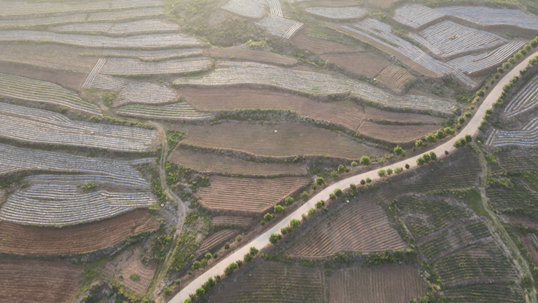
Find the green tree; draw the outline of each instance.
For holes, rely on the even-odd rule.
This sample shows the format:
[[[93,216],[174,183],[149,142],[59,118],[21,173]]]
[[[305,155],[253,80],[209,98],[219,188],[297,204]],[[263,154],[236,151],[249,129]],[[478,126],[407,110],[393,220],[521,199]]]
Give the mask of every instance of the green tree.
[[[476,95],[480,97],[481,97],[485,96],[485,92],[483,90],[479,90]]]
[[[371,178],[367,177],[366,180],[367,183],[371,183],[372,182]]]
[[[308,210],[308,215],[311,216],[315,215],[316,213],[316,209],[312,208]]]
[[[382,169],[380,171],[379,169],[377,173],[380,178],[384,177],[386,173],[386,170]]]
[[[417,161],[417,165],[423,165],[425,162],[423,157],[418,157],[416,161]]]
[[[300,224],[301,223],[300,220],[296,219],[292,219],[290,222],[290,227],[294,228],[293,229],[297,228]]]
[[[359,166],[358,165],[358,163],[354,161],[351,163],[352,168],[353,167]]]
[[[324,201],[321,200],[315,203],[315,207],[318,209],[322,208],[324,205]]]
[[[323,185],[325,182],[324,178],[320,177],[317,177],[316,180],[316,184],[319,186]]]
[[[462,116],[458,118],[458,121],[460,124],[464,124],[465,122],[465,118],[466,117]]]
[[[403,171],[402,167],[396,167],[394,170],[394,171],[396,174],[400,174],[402,171],[403,173]]]
[[[249,253],[251,256],[255,256],[259,251],[256,247],[250,247],[249,249]]]
[[[436,140],[436,136],[432,134],[428,134],[425,138],[428,142],[433,143],[435,143],[437,139]]]
[[[286,205],[290,205],[294,203],[295,201],[293,197],[289,196],[285,198],[285,203]]]
[[[230,246],[227,242],[224,247],[227,251],[228,250]]]
[[[215,252],[212,256],[213,259],[217,259],[218,258],[218,254],[216,253]]]
[[[205,258],[209,260],[210,259],[212,258],[212,254],[208,252],[208,253],[205,254]]]
[[[444,131],[447,135],[451,135],[455,133],[454,129],[450,127],[446,127],[445,129],[444,127]]]
[[[360,161],[361,165],[367,166],[371,165],[371,161],[369,157],[368,156],[364,156],[362,157],[361,157]]]
[[[335,196],[340,197],[343,193],[344,192],[340,189],[338,188],[334,190],[334,192]]]
[[[437,160],[437,156],[435,152],[431,151],[429,154],[432,161],[436,161]]]
[[[424,159],[425,163],[429,163],[431,159],[430,155],[429,154],[425,154],[421,157]]]
[[[330,193],[329,197],[331,200],[335,200],[337,198],[335,194],[334,193]]]
[[[196,295],[199,296],[203,296],[205,294],[205,290],[203,288],[200,288],[196,289]]]
[[[405,155],[405,152],[402,147],[398,146],[397,145],[394,149],[394,153],[399,156],[401,156]]]
[[[264,216],[264,220],[268,222],[274,218],[274,217],[275,216],[270,213],[266,213]]]
[[[273,245],[277,243],[279,239],[280,240],[281,239],[281,235],[273,233],[270,236],[269,240]]]
[[[201,263],[199,261],[195,261],[192,266],[193,269],[197,270],[201,267]]]
[[[410,165],[408,164],[406,164],[405,167],[406,169],[410,169]]]
[[[442,140],[440,139],[444,139],[446,136],[444,132],[442,131],[444,130],[438,130],[435,135],[437,139]]]
[[[275,205],[274,208],[274,212],[277,214],[281,214],[285,212],[286,212],[286,208],[280,205]]]
[[[247,263],[253,260],[253,256],[252,256],[248,253],[244,255],[244,262]]]
[[[225,274],[228,276],[230,276],[238,267],[237,263],[234,262],[230,264],[225,268]]]
[[[388,176],[392,175],[393,171],[393,169],[392,168],[388,168],[386,171]]]
[[[420,147],[424,146],[424,142],[423,141],[419,139],[420,140],[416,140],[415,145],[416,147]]]
[[[363,178],[360,182],[361,185],[365,185],[366,183],[366,182]]]
[[[299,196],[300,199],[304,199],[308,197],[308,193],[305,191],[303,191]]]
[[[342,164],[338,166],[337,171],[340,173],[344,173],[345,171],[345,169],[344,164],[343,166]]]
[[[468,142],[472,142],[473,139],[471,135],[467,134],[466,136],[465,134],[465,140]]]

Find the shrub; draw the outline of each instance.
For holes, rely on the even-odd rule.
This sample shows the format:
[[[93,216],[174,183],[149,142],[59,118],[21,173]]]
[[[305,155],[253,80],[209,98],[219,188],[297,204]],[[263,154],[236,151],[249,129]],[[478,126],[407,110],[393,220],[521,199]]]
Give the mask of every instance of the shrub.
[[[243,238],[241,235],[238,235],[235,240],[238,242],[241,242]]]
[[[217,283],[221,281],[221,276],[219,275],[217,275],[213,278],[215,278],[215,282]]]
[[[208,253],[205,254],[205,258],[209,260],[210,259],[212,258],[212,254],[208,252]]]
[[[324,205],[324,201],[321,200],[315,203],[315,207],[318,209],[322,208]]]
[[[343,193],[344,192],[340,189],[338,188],[334,190],[334,194],[338,197],[340,197]]]
[[[282,227],[281,230],[280,229],[282,235],[286,235],[288,231],[287,227]]]
[[[360,182],[361,185],[365,185],[366,183],[366,182],[363,178]]]
[[[325,182],[324,178],[322,177],[317,177],[316,180],[316,184],[319,186],[323,185]]]
[[[445,155],[448,155],[449,153],[446,149],[445,151]]]
[[[458,121],[460,124],[464,124],[465,122],[465,118],[466,117],[462,116],[458,118]]]
[[[465,140],[468,142],[472,142],[472,136],[468,134],[465,136]]]
[[[523,56],[522,54],[518,52],[518,54],[517,52],[514,56],[516,60],[520,60]]]
[[[454,143],[454,147],[459,148],[465,146],[466,142],[466,139],[464,138],[462,138],[458,140]]]
[[[342,164],[338,166],[337,170],[340,174],[341,173],[345,172],[345,169],[344,164],[343,166]]]
[[[238,267],[237,263],[234,262],[230,264],[225,268],[225,274],[228,276],[230,276]]]
[[[526,45],[525,46],[525,50],[528,52],[532,50],[533,46],[529,44],[528,44]]]
[[[264,220],[268,222],[274,218],[274,217],[275,216],[270,213],[266,213],[264,216]]]
[[[216,253],[215,253],[212,255],[213,259],[217,259],[218,258],[218,254]]]
[[[403,173],[403,171],[402,167],[396,167],[394,170],[395,174],[400,174],[402,171]]]
[[[423,165],[425,162],[423,158],[424,157],[420,157],[415,161],[417,161],[417,165]]]
[[[163,291],[164,296],[170,296],[172,294],[173,288],[172,286],[168,286],[170,287],[166,287]]]
[[[280,240],[281,239],[281,235],[273,233],[270,236],[269,240],[273,245],[277,243],[279,239]]]
[[[361,156],[360,163],[362,165],[367,166],[371,165],[371,159],[367,156],[363,156],[362,158]]]
[[[444,130],[438,130],[435,135],[437,139],[442,139],[446,137],[446,134],[442,131]]]
[[[335,194],[333,193],[332,192],[329,196],[331,200],[335,200],[337,198]]]
[[[208,260],[205,258],[204,257],[201,261],[201,267],[206,267],[208,264]]]
[[[406,164],[405,167],[406,169],[410,169],[410,165],[408,164]]]
[[[437,156],[435,152],[431,151],[429,154],[432,161],[436,161],[437,160]]]
[[[308,210],[308,215],[311,216],[315,215],[316,213],[316,209],[312,208]]]
[[[286,208],[280,205],[275,205],[274,208],[274,212],[277,214],[281,214],[285,212],[286,212]]]
[[[225,250],[228,250],[230,246],[227,242],[224,246]]]
[[[357,188],[358,187],[354,184],[350,184],[350,187],[352,191],[355,191]]]
[[[450,127],[446,127],[445,129],[444,127],[444,131],[447,135],[451,135],[455,133],[454,129]]]
[[[205,290],[203,288],[200,288],[196,289],[196,294],[197,296],[201,296],[205,294]]]
[[[256,247],[251,247],[250,246],[249,253],[251,256],[255,256],[259,251]]]
[[[138,275],[134,273],[129,276],[131,280],[136,281],[140,281],[141,277]]]
[[[523,56],[527,55],[527,53],[528,53],[526,49],[521,49],[519,53]]]
[[[192,266],[193,269],[198,270],[200,268],[201,264],[199,261],[195,261]]]
[[[402,147],[398,146],[394,148],[394,153],[399,156],[405,155],[405,152]]]
[[[189,298],[185,299],[186,300],[182,303],[192,303],[192,300]]]
[[[297,228],[300,224],[301,222],[297,219],[292,219],[290,222],[290,227],[294,228],[293,229]]]
[[[476,94],[477,96],[481,97],[485,96],[485,92],[483,90],[479,90]]]
[[[516,59],[512,57],[513,58],[509,58],[508,61],[510,64],[515,64],[516,63]]]
[[[379,177],[384,177],[386,173],[386,170],[382,169],[380,171],[379,169],[377,173]]]
[[[308,193],[305,191],[303,191],[299,196],[299,198],[304,199],[308,197]]]
[[[285,203],[286,205],[290,205],[294,203],[295,201],[293,197],[288,196],[288,197],[285,198]]]
[[[371,183],[372,182],[371,178],[367,177],[366,180],[367,183]]]
[[[496,70],[501,74],[505,73],[504,72],[504,69],[501,67],[500,67]]]
[[[538,42],[537,40],[534,40],[530,41],[530,43],[533,48],[537,48],[538,46]]]
[[[253,260],[253,257],[248,253],[244,255],[244,262],[247,263]]]
[[[435,135],[431,134],[427,135],[425,138],[428,142],[432,143],[436,142],[436,138]]]
[[[393,171],[393,169],[392,168],[388,168],[386,171],[386,172],[388,176],[392,175]]]
[[[358,163],[354,161],[351,163],[352,168],[353,167],[359,166],[358,165]]]
[[[431,159],[430,155],[429,154],[425,154],[421,157],[424,159],[425,163],[429,163]]]
[[[424,146],[424,142],[423,141],[419,139],[420,140],[416,140],[415,145],[416,147],[420,147]]]

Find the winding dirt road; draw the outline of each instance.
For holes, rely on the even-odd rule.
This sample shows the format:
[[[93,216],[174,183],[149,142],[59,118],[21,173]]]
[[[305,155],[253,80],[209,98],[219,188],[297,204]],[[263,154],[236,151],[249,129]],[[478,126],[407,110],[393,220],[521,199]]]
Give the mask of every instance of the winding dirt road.
[[[244,255],[247,253],[250,247],[255,247],[261,249],[270,244],[269,238],[272,233],[280,233],[281,228],[287,226],[292,219],[302,219],[302,215],[307,213],[308,209],[315,208],[315,202],[321,200],[328,200],[331,193],[337,188],[344,189],[349,188],[351,184],[358,184],[363,179],[369,178],[373,180],[379,179],[377,173],[377,169],[371,171],[350,177],[333,184],[327,187],[295,211],[284,218],[279,223],[233,253],[208,270],[203,274],[194,280],[169,301],[171,303],[183,303],[185,299],[189,298],[189,294],[193,293],[207,281],[209,277],[223,274],[224,270],[229,264],[238,260],[242,260]],[[504,76],[490,92],[473,117],[460,133],[441,145],[430,150],[424,151],[424,153],[433,151],[438,155],[439,159],[445,157],[445,151],[451,152],[455,149],[453,145],[455,141],[468,135],[475,135],[487,109],[491,109],[493,104],[503,92],[503,86],[508,83],[513,76],[519,75],[519,71],[527,67],[528,63],[534,56],[538,55],[537,51],[519,64]],[[379,169],[383,169],[399,167],[404,167],[407,163],[412,167],[417,167],[416,160],[422,155],[418,155]]]

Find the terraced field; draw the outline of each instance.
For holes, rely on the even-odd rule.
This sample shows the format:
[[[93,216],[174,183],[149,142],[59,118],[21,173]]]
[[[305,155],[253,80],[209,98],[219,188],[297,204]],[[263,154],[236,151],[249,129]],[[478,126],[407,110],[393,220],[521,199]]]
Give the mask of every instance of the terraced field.
[[[51,31],[63,33],[89,33],[93,34],[95,33],[109,35],[130,35],[147,33],[168,32],[177,32],[180,28],[178,24],[168,22],[160,20],[150,20],[145,20],[122,23],[77,23],[65,25],[55,26],[48,29]]]
[[[324,17],[324,18],[340,20],[351,19],[356,19],[360,18],[364,16],[369,12],[366,8],[358,7],[309,7],[305,9],[305,11],[316,16]]]
[[[423,297],[426,293],[426,287],[420,276],[415,268],[408,266],[386,266],[379,268],[349,268],[337,270],[328,280],[329,288],[329,303],[368,303],[373,302],[380,303],[409,302],[413,299]]]
[[[404,25],[412,28],[417,29],[438,19],[444,16],[444,14],[436,10],[422,5],[416,4],[408,4],[404,6],[395,10],[395,16],[392,18],[396,21]]]
[[[376,77],[377,81],[387,86],[393,91],[398,94],[403,94],[405,87],[408,83],[413,82],[416,78],[410,73],[405,69],[396,65],[390,65],[381,71],[381,73]]]
[[[119,107],[116,111],[117,114],[123,116],[137,117],[141,118],[163,120],[203,120],[210,119],[214,116],[210,113],[205,113],[197,111],[189,104],[185,102],[177,102],[179,103],[168,104],[159,106],[155,105],[137,104],[132,104]]]
[[[208,237],[202,242],[199,249],[198,250],[199,253],[204,254],[209,250],[215,247],[216,246],[221,244],[230,239],[232,239],[238,234],[238,230],[229,229],[225,229],[219,231]]]
[[[504,114],[509,118],[511,118],[519,114],[521,114],[535,108],[538,103],[538,76],[535,76],[532,80],[527,83],[509,102],[504,110]]]
[[[438,125],[401,125],[379,124],[366,121],[361,124],[358,130],[361,134],[369,137],[395,143],[406,143],[420,139],[429,134],[440,129],[442,127]]]
[[[486,145],[489,145],[493,147],[516,146],[530,148],[538,146],[538,118],[535,118],[525,125],[521,131],[517,131],[499,130],[495,129],[490,136],[486,142]]]
[[[355,52],[360,51],[363,49],[361,46],[354,44],[349,44],[339,43],[334,41],[330,41],[313,35],[308,33],[308,29],[300,31],[289,41],[299,47],[317,54],[341,53],[344,52]]]
[[[170,103],[178,100],[179,96],[179,93],[173,89],[152,83],[146,82],[138,82],[136,83],[130,83],[121,90],[119,96],[114,101],[114,106],[120,106],[133,103],[149,104],[153,105]]]
[[[106,1],[100,1],[77,3],[47,3],[11,2],[4,2],[0,4],[0,16],[36,15],[41,14],[62,13],[86,11],[93,11],[117,9],[122,9],[142,7],[162,6],[163,2],[159,0],[119,0],[114,2]]]
[[[536,211],[535,204],[538,203],[538,194],[536,188],[533,184],[538,176],[532,172],[522,173],[512,172],[508,177],[504,176],[499,176],[499,178],[507,178],[511,181],[506,186],[498,185],[491,185],[487,190],[487,195],[491,203],[492,207],[500,212],[521,214],[528,215],[532,221],[538,221],[538,212]],[[531,168],[521,168],[526,170]]]
[[[196,152],[181,148],[175,150],[170,154],[169,159],[173,164],[184,166],[200,172],[233,175],[256,176],[303,176],[308,174],[306,168],[303,164],[285,163],[264,163],[247,161],[240,159],[217,154],[211,154]]]
[[[263,17],[266,11],[264,6],[266,5],[265,1],[241,0],[230,0],[221,8],[231,12],[245,17],[257,19]]]
[[[476,285],[453,289],[448,289],[444,292],[447,302],[495,302],[518,303],[526,302],[524,295],[520,288],[503,285],[489,285]]]
[[[95,115],[102,115],[96,105],[87,102],[81,99],[77,94],[72,91],[64,89],[60,86],[53,83],[7,74],[0,73],[0,96],[28,101],[48,104],[62,106],[74,110],[76,110]]]
[[[180,86],[189,85],[211,87],[231,85],[262,85],[276,87],[286,90],[300,92],[315,95],[352,94],[366,100],[387,106],[400,107],[405,107],[443,111],[449,111],[455,108],[450,102],[432,99],[427,97],[411,95],[400,97],[396,97],[365,83],[328,74],[288,69],[264,64],[249,62],[218,62],[215,70],[208,74],[199,77],[179,78],[173,83]]]
[[[244,60],[255,61],[273,64],[286,65],[290,66],[297,63],[297,59],[292,58],[266,51],[261,51],[248,49],[240,46],[234,46],[236,47],[221,48],[213,47],[208,50],[209,56],[217,58],[227,59],[234,58],[240,60]]]
[[[271,14],[267,16],[263,19],[255,23],[264,29],[272,35],[286,39],[290,39],[303,25],[303,23],[289,19],[284,18],[281,16]]]
[[[237,278],[237,282],[228,285],[209,298],[208,302],[228,303],[247,302],[252,302],[252,298],[256,297],[256,302],[262,303],[285,302],[283,303],[300,302],[325,302],[323,293],[324,281],[324,273],[319,269],[277,262],[265,262],[247,274]]]
[[[140,128],[73,121],[60,114],[39,109],[24,107],[0,102],[0,137],[35,143],[56,144],[106,149],[129,152],[142,152],[154,150],[157,132]]]
[[[47,228],[28,226],[7,222],[0,221],[0,239],[9,239],[0,243],[0,252],[19,255],[44,256],[51,256],[86,253],[109,247],[117,244],[121,242],[126,238],[144,232],[156,230],[158,227],[158,223],[152,219],[147,210],[136,210],[115,218],[105,220],[98,222],[71,227],[57,228]]]
[[[68,303],[73,301],[74,299],[83,275],[84,266],[52,261],[24,260],[13,260],[5,261],[3,260],[0,264],[0,292],[3,301],[10,302],[30,302],[57,303]]]
[[[199,188],[197,194],[200,198],[200,203],[211,210],[215,210],[238,211],[252,213],[260,213],[273,206],[278,202],[282,200],[293,192],[298,190],[310,182],[309,178],[288,177],[268,179],[250,178],[236,178],[217,176],[211,176],[210,179],[211,186]]]
[[[155,50],[125,50],[107,49],[102,51],[101,56],[108,57],[120,57],[133,58],[145,61],[156,61],[170,59],[201,56],[204,55],[204,50],[199,48],[187,48],[185,49],[177,49]]]
[[[199,72],[208,69],[212,64],[212,60],[205,58],[196,58],[176,59],[154,62],[140,61],[136,59],[126,58],[108,58],[103,67],[99,69],[99,74],[110,75],[122,75],[126,76],[133,75],[150,75],[185,74]]]
[[[368,78],[373,79],[379,74],[382,70],[390,65],[390,61],[383,57],[376,54],[370,53],[353,53],[349,54],[338,54],[322,55],[321,58],[330,62],[336,64],[342,68],[355,74],[361,75]]]
[[[361,142],[352,140],[348,137],[330,131],[305,124],[283,123],[268,125],[236,123],[231,122],[212,126],[189,126],[181,127],[186,133],[186,139],[181,141],[180,145],[191,145],[219,149],[230,149],[242,151],[256,155],[271,157],[286,157],[302,155],[309,156],[316,155],[359,160],[363,155],[381,155],[385,152],[379,148],[371,146]]]
[[[248,217],[226,216],[215,216],[211,221],[211,225],[218,226],[247,226],[251,223],[252,223],[253,219]]]
[[[374,202],[366,200],[367,201],[357,201],[349,207],[344,208],[337,213],[326,218],[305,235],[299,237],[301,240],[290,249],[287,254],[294,257],[309,258],[321,258],[333,255],[339,252],[348,251],[368,253],[389,250],[398,250],[406,248],[405,242],[401,239],[396,230],[392,228],[385,213],[381,207]]]

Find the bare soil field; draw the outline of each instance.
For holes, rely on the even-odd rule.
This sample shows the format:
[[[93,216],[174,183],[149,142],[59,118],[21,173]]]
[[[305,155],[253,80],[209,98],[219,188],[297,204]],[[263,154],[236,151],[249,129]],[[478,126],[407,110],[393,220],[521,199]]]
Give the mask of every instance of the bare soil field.
[[[399,1],[400,0],[367,0],[367,4],[368,3],[373,6],[381,8],[387,8],[391,6],[395,3]]]
[[[406,113],[386,111],[378,109],[374,107],[365,107],[365,117],[372,120],[385,120],[397,122],[417,122],[423,124],[441,124],[445,119],[433,116],[410,113]]]
[[[318,54],[340,53],[351,52],[356,52],[364,49],[360,46],[349,45],[332,41],[325,40],[320,38],[309,35],[306,30],[302,30],[293,37],[291,41],[296,46],[301,48],[312,52]]]
[[[145,265],[141,262],[142,252],[141,246],[134,246],[124,251],[112,260],[107,262],[101,273],[107,276],[114,279],[131,290],[139,294],[144,294],[151,283],[156,269],[156,264],[151,263],[147,265]],[[133,274],[137,275],[141,278],[138,280],[134,280],[129,277]]]
[[[248,217],[228,216],[216,216],[218,217],[214,217],[211,221],[212,226],[247,226],[253,221],[253,219]]]
[[[394,143],[403,143],[413,141],[423,137],[430,133],[431,133],[443,127],[436,125],[386,125],[365,121],[359,129],[360,133],[366,136]]]
[[[0,297],[2,302],[29,302],[52,303],[69,303],[74,300],[82,275],[84,267],[79,265],[75,265],[58,262],[30,260],[0,260]]]
[[[213,47],[208,50],[208,55],[211,57],[229,59],[232,57],[236,59],[243,60],[256,61],[260,62],[277,64],[282,65],[294,65],[298,61],[295,59],[286,57],[275,53],[264,51],[259,51],[247,49],[243,48],[239,46],[234,46],[236,47],[220,48]]]
[[[362,252],[366,253],[379,251],[403,249],[407,246],[396,230],[392,228],[384,211],[380,206],[371,201],[356,201],[350,206],[342,209],[337,213],[326,218],[303,236],[297,237],[301,241],[291,247],[288,252],[289,256],[307,258],[320,258],[329,256],[344,251]]]
[[[381,56],[377,55],[373,53],[354,53],[350,54],[339,54],[325,55],[321,56],[322,59],[327,60],[355,74],[361,75],[369,78],[373,78],[386,68],[391,64],[388,60]]]
[[[220,111],[244,109],[265,109],[288,110],[297,111],[300,115],[311,117],[315,119],[328,121],[333,123],[340,124],[353,130],[357,129],[363,116],[362,109],[360,106],[350,101],[321,102],[300,96],[271,90],[238,88],[239,89],[199,89],[186,87],[181,89],[182,94],[190,104],[198,110],[207,111]]]
[[[404,68],[394,65],[390,65],[384,69],[377,77],[377,81],[385,85],[397,94],[402,94],[404,91],[406,84],[407,84],[415,80],[416,78]]]
[[[79,89],[82,85],[87,77],[87,73],[79,73],[64,71],[56,71],[45,69],[30,65],[19,63],[0,61],[0,70],[4,73],[16,75],[55,83],[68,88]]]
[[[286,302],[307,302],[312,303],[325,302],[324,297],[324,275],[323,270],[317,268],[305,267],[297,265],[278,262],[264,262],[246,275],[246,274],[229,283],[221,285],[221,289],[208,299],[208,302],[228,303],[251,302],[263,303]]]
[[[229,229],[225,229],[217,232],[207,238],[202,242],[200,247],[197,252],[204,254],[209,250],[214,247],[225,242],[226,241],[235,237],[239,232],[238,230]]]
[[[257,155],[272,157],[285,157],[301,155],[325,156],[349,159],[358,159],[365,155],[371,156],[385,154],[382,149],[353,140],[346,136],[310,125],[289,123],[261,124],[229,123],[223,123],[218,125],[208,126],[184,126],[179,129],[186,131],[186,138],[181,144],[195,145],[209,148],[238,150]]]
[[[421,298],[427,293],[426,286],[415,268],[408,266],[385,266],[378,268],[348,268],[339,270],[330,277],[328,282],[329,286],[329,303],[372,303],[370,302],[383,303],[409,302],[415,298]]]
[[[207,173],[217,173],[233,175],[260,176],[303,176],[308,173],[306,168],[303,164],[287,163],[264,163],[254,162],[217,154],[195,152],[184,149],[175,149],[170,155],[168,160],[175,164],[188,167],[196,171]]]
[[[212,176],[210,179],[211,186],[200,188],[197,193],[201,198],[200,203],[209,209],[218,210],[240,211],[257,213],[271,207],[290,194],[310,182],[309,178],[288,177],[268,179],[252,178],[236,178],[216,176]]]
[[[53,228],[42,228],[31,226],[25,226],[17,224],[5,222],[0,222],[0,252],[21,255],[63,255],[85,253],[105,248],[119,243],[129,236],[132,236],[144,232],[158,229],[158,223],[151,218],[148,210],[135,210],[124,215],[94,223],[57,229]]]

